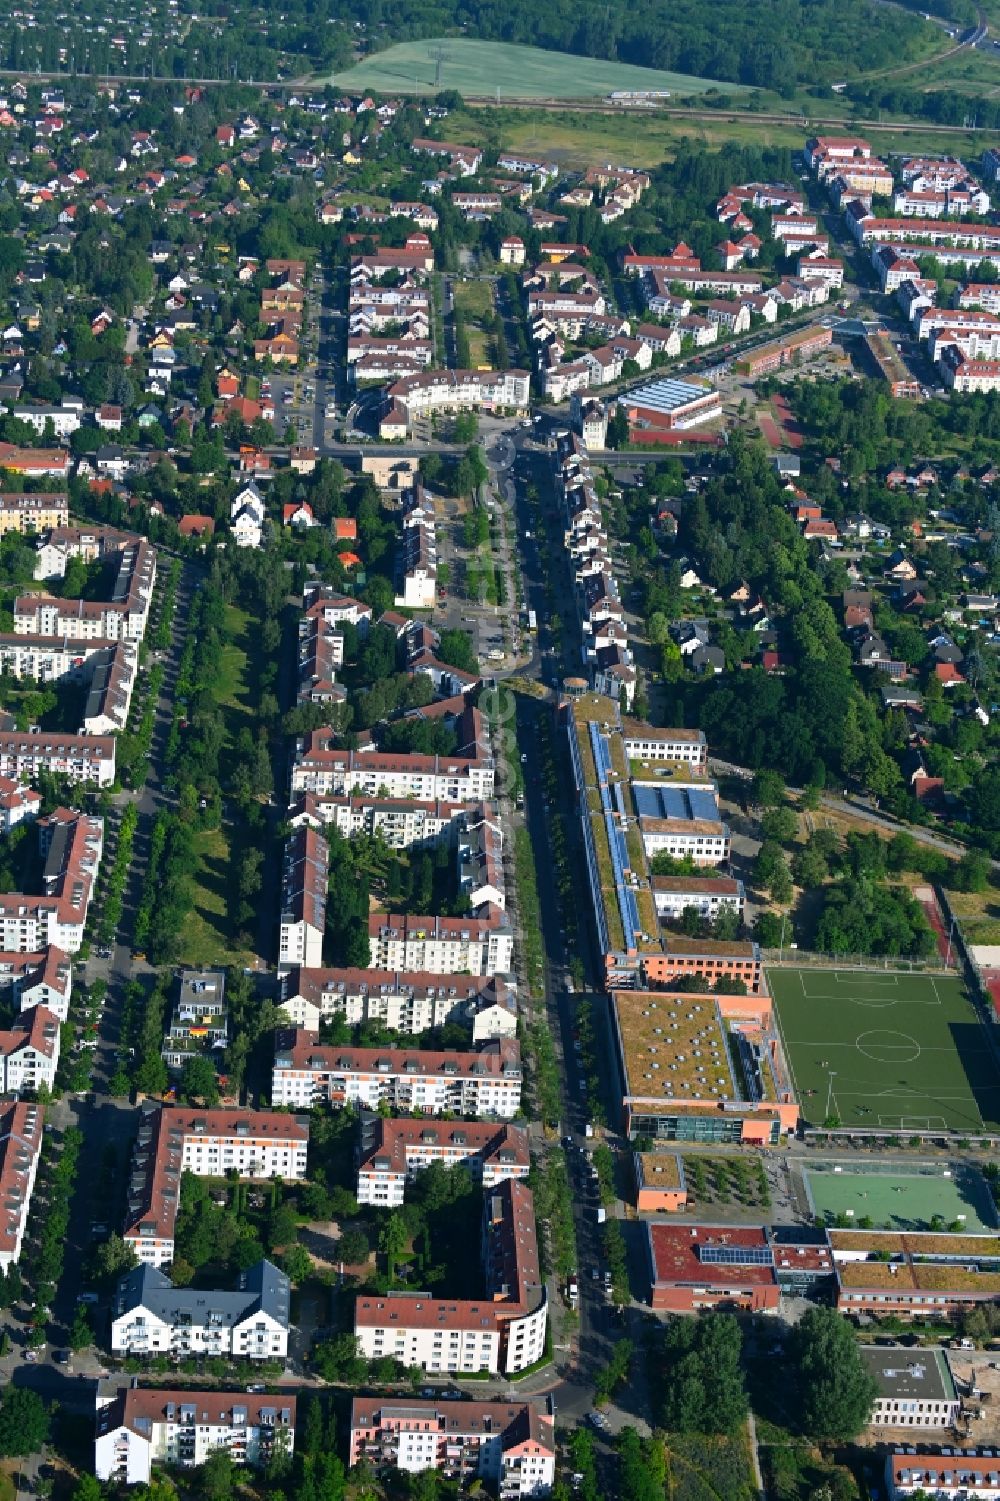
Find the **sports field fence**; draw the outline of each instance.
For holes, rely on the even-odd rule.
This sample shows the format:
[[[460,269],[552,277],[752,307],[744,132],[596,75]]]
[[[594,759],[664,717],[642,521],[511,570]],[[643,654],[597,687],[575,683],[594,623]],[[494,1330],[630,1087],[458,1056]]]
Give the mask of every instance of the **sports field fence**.
[[[774,968],[797,968],[808,967],[863,971],[898,971],[929,974],[954,975],[954,967],[944,967],[938,955],[924,959],[895,956],[845,955],[833,955],[787,947],[779,950],[761,949],[761,956],[765,965]]]

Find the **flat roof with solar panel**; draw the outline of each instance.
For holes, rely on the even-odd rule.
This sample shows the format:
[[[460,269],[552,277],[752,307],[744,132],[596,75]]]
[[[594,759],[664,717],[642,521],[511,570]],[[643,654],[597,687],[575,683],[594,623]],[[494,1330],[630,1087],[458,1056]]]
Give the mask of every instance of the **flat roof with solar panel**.
[[[765,1228],[671,1225],[654,1222],[647,1225],[648,1242],[654,1282],[733,1286],[778,1286],[773,1251]]]
[[[714,387],[669,377],[651,382],[628,393],[624,400],[628,407],[639,407],[665,414],[669,414],[712,395]]]

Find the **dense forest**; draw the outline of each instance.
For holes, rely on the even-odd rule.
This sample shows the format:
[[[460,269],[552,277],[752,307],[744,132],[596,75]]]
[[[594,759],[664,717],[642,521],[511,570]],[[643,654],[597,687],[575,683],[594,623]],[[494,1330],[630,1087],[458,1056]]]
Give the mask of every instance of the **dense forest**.
[[[187,4],[165,25],[153,16],[152,36],[126,30],[123,50],[115,48],[105,28],[67,26],[65,15],[36,14],[27,28],[14,17],[0,27],[0,63],[7,68],[64,67],[68,35],[73,47],[69,70],[84,72],[153,70],[161,77],[271,78],[309,64],[318,69],[345,66],[359,35],[373,52],[400,40],[456,33],[535,46],[789,92],[799,83],[826,83],[926,53],[929,31],[919,11],[876,5],[870,0],[773,0],[764,18],[755,0],[672,0],[634,8],[623,0],[558,0],[542,7],[527,0],[408,0],[390,6],[382,0],[351,0],[346,8],[327,0],[288,0],[278,12],[244,0],[234,5],[213,4],[194,15]],[[969,0],[936,0],[936,8],[960,12]]]
[[[994,130],[1000,126],[1000,101],[991,96],[977,96],[945,89],[924,91],[899,85],[867,86],[860,83],[849,85],[845,93],[856,106],[860,115],[870,118],[881,112],[948,125],[964,125],[982,130]]]

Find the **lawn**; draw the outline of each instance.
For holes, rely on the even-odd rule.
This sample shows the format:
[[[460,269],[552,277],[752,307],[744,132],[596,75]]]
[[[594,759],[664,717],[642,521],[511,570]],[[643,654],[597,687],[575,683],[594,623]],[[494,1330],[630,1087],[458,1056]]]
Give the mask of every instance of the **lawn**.
[[[194,967],[231,964],[245,966],[252,961],[254,954],[232,948],[230,909],[232,901],[230,845],[226,829],[201,829],[195,836],[195,847],[199,860],[192,913],[185,930],[181,962]],[[224,715],[227,743],[232,745],[248,713],[249,615],[237,606],[227,605],[226,611],[227,640],[221,651],[217,698]]]
[[[234,949],[230,910],[233,899],[230,882],[230,845],[225,828],[198,830],[193,839],[199,859],[191,913],[184,930],[180,964],[195,968],[235,965],[241,967],[249,966],[255,957],[252,952]]]
[[[960,1164],[919,1164],[889,1173],[858,1169],[854,1163],[836,1164],[812,1164],[802,1171],[814,1212],[829,1224],[857,1222],[866,1217],[875,1228],[898,1230],[929,1230],[936,1217],[948,1225],[960,1220],[963,1229],[974,1232],[996,1229],[996,1214],[987,1184],[976,1168]]]
[[[494,310],[492,286],[487,282],[457,280],[452,283],[456,310],[464,316],[469,348],[469,358],[472,369],[493,369],[493,353],[494,335],[483,328],[484,320],[492,318]]]
[[[455,307],[469,320],[480,320],[493,314],[494,307],[492,288],[489,282],[478,280],[452,280]]]
[[[958,978],[905,972],[775,968],[768,973],[789,1067],[805,1119],[816,1126],[831,1118],[846,1126],[899,1131],[948,1130],[967,1134],[1000,1125],[1000,1079],[976,1010]]]
[[[613,91],[669,91],[672,96],[698,95],[714,89],[734,96],[748,91],[739,85],[536,48],[491,41],[451,37],[404,42],[369,57],[356,66],[327,80],[350,92],[373,90],[393,93],[432,94],[449,88],[474,97],[559,99],[601,97]]]
[[[226,627],[229,639],[222,649],[218,701],[225,712],[228,739],[233,740],[240,727],[240,719],[249,713],[247,684],[249,644],[248,634],[250,617],[238,607],[230,604],[226,608]]]

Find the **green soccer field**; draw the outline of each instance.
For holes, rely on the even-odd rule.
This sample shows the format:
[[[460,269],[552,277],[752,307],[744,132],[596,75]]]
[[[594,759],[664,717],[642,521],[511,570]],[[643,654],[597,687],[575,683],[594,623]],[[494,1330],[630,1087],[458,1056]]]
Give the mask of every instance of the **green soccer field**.
[[[603,96],[615,90],[670,91],[671,95],[682,97],[721,88],[729,95],[747,92],[744,86],[686,75],[512,44],[463,38],[442,38],[400,43],[370,56],[349,70],[335,74],[330,81],[348,91],[369,90],[388,93],[429,94],[451,89],[472,97],[579,99]]]
[[[768,972],[786,1055],[805,1120],[816,1126],[833,1116],[846,1126],[907,1132],[942,1130],[967,1133],[1000,1127],[1000,1076],[977,1012],[958,978],[900,972],[779,968]]]

